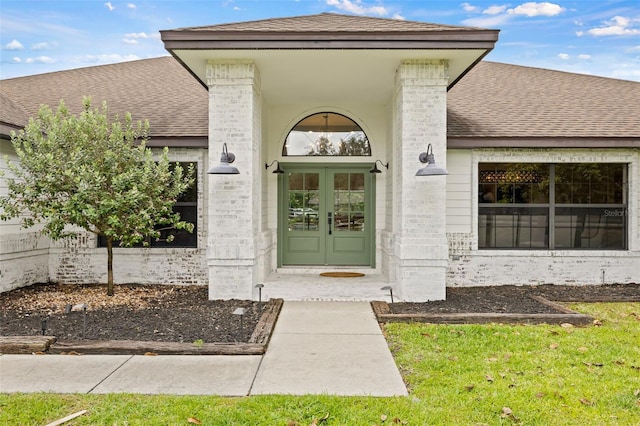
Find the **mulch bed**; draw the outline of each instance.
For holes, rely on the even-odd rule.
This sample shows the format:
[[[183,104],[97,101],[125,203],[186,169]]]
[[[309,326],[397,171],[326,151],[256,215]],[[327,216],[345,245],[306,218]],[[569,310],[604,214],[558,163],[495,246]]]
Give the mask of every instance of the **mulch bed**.
[[[106,285],[84,285],[38,284],[0,294],[0,336],[42,336],[42,320],[46,320],[45,336],[56,336],[56,352],[81,351],[85,353],[259,353],[263,352],[271,330],[261,320],[276,321],[280,304],[240,300],[208,300],[208,288],[203,286],[145,285],[117,285],[113,297],[106,296]],[[239,308],[245,310],[242,316],[235,314]]]
[[[208,300],[208,288],[203,286],[145,285],[116,285],[115,296],[107,297],[105,285],[79,285],[39,284],[0,294],[0,339],[8,340],[12,336],[31,336],[34,341],[42,342],[42,320],[46,319],[45,339],[55,335],[57,351],[81,351],[85,353],[260,353],[264,350],[283,301],[279,299],[268,303],[243,300]],[[577,314],[554,302],[585,301],[640,301],[640,285],[636,284],[594,286],[511,286],[447,288],[447,300],[422,303],[397,303],[373,302],[372,306],[380,322],[398,321],[411,322],[457,323],[480,322],[560,323],[589,324],[592,318]],[[233,314],[239,308],[245,309],[241,324],[240,316]],[[83,303],[87,305],[86,315],[82,307]],[[68,306],[75,307],[69,312]]]
[[[397,303],[373,302],[372,306],[380,322],[419,322],[442,323],[483,323],[492,322],[515,323],[570,323],[576,325],[584,325],[592,322],[594,318],[576,313],[556,302],[640,302],[640,284],[573,286],[558,285],[522,286],[468,287],[457,287],[447,288],[446,300],[420,303]]]
[[[446,300],[421,303],[396,303],[390,304],[391,313],[520,313],[527,314],[558,313],[558,309],[542,303],[532,297],[537,296],[555,302],[564,302],[581,301],[586,302],[609,301],[640,301],[640,284],[621,284],[619,285],[599,285],[577,286],[555,285],[525,286],[464,287],[451,287],[447,288]]]

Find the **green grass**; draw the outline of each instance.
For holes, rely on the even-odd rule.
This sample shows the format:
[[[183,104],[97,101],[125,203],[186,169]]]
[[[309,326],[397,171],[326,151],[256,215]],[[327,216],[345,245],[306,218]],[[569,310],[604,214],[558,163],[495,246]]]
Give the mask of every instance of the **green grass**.
[[[206,425],[307,425],[311,424],[342,425],[406,424],[415,425],[487,425],[510,424],[545,425],[640,425],[640,303],[618,303],[614,304],[577,304],[570,307],[600,319],[603,325],[586,327],[486,325],[451,325],[389,324],[384,330],[411,393],[409,397],[386,398],[315,396],[260,396],[241,398],[178,396],[23,394],[0,395],[0,424],[41,425],[83,409],[90,412],[65,425],[188,425],[188,418],[196,418]]]

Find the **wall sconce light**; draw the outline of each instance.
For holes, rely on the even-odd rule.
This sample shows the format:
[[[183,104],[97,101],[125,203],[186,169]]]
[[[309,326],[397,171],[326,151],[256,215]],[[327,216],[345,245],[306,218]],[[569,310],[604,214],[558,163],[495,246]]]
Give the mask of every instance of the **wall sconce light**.
[[[428,147],[427,152],[420,153],[419,158],[420,163],[426,163],[426,166],[420,169],[416,172],[416,176],[427,176],[444,175],[448,175],[448,171],[444,168],[440,167],[436,164],[431,144],[429,144]]]
[[[278,174],[284,174],[284,171],[280,168],[280,164],[277,160],[273,160],[270,164],[265,163],[265,169],[267,169],[273,165],[275,162],[277,165],[277,166],[275,170],[271,173]]]
[[[235,155],[227,151],[227,144],[224,142],[219,166],[212,167],[206,172],[209,174],[239,174],[239,171],[236,167],[229,165],[235,161]]]
[[[377,163],[379,163],[384,167],[387,169],[389,168],[389,162],[386,163],[388,164],[383,164],[381,160],[376,160],[373,167],[369,172],[369,173],[373,173],[377,174],[382,173],[380,169],[377,168]]]

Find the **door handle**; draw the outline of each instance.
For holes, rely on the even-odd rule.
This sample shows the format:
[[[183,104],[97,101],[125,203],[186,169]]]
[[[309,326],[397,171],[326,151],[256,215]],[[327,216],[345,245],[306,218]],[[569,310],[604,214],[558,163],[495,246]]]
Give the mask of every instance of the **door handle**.
[[[328,212],[327,215],[328,233],[330,236],[332,233],[332,212]]]

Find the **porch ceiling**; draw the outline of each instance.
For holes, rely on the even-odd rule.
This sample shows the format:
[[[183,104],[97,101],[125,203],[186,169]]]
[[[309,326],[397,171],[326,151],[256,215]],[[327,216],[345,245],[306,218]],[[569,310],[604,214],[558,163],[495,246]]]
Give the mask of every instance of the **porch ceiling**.
[[[482,48],[480,49],[435,49],[431,50],[413,49],[330,49],[323,50],[279,49],[202,50],[172,49],[172,53],[206,88],[206,67],[208,60],[253,60],[260,72],[262,95],[267,102],[274,105],[313,102],[319,104],[334,104],[338,102],[360,102],[384,104],[390,100],[394,84],[394,74],[403,59],[445,59],[449,61],[449,87],[453,84],[491,49]]]

